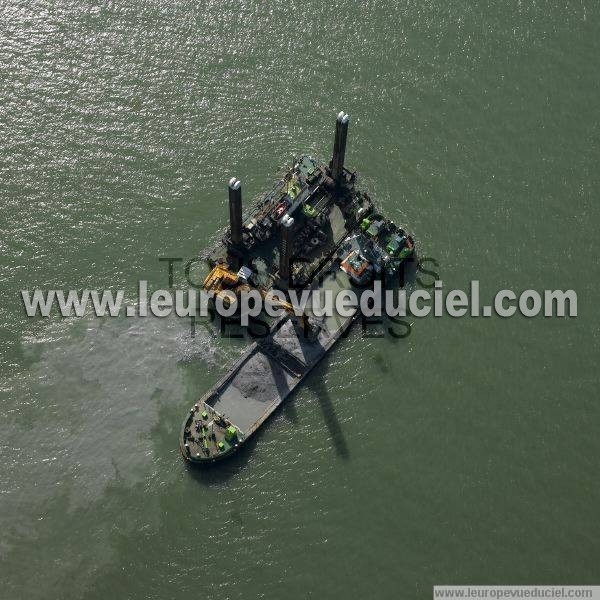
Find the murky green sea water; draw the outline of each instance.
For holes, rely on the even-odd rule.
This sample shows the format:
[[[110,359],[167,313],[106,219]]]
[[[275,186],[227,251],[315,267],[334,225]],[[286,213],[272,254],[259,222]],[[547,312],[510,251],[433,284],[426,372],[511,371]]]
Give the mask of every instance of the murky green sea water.
[[[600,579],[599,383],[598,266],[600,123],[600,10],[593,0],[478,2],[433,0],[390,2],[73,1],[5,0],[0,5],[0,595],[1,599],[340,598],[429,598],[435,583],[598,583]],[[185,319],[26,319],[19,295],[21,289],[123,288],[133,300],[139,278],[164,288],[168,277],[159,256],[193,257],[227,221],[226,181],[232,174],[242,179],[247,200],[265,189],[298,151],[330,156],[334,114],[342,108],[352,116],[347,159],[389,217],[412,228],[423,255],[434,258],[447,290],[479,278],[484,299],[503,288],[574,288],[579,296],[577,319],[428,318],[415,321],[408,339],[363,339],[358,328],[338,346],[238,457],[209,472],[188,471],[178,453],[178,431],[187,409],[241,354],[243,345],[212,337],[202,326],[193,340]],[[182,268],[175,268],[175,286],[184,285]]]

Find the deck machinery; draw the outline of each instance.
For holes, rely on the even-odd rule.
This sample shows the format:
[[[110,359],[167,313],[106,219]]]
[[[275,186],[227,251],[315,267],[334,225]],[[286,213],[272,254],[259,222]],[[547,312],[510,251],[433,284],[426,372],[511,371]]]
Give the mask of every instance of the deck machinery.
[[[204,283],[204,288],[220,294],[228,290],[238,295],[241,290],[256,289],[264,298],[270,290],[317,289],[326,281],[335,285],[364,287],[377,276],[393,277],[401,274],[404,262],[414,253],[414,242],[409,234],[376,211],[368,194],[356,188],[356,173],[344,167],[349,117],[341,111],[337,116],[333,155],[329,165],[303,154],[269,192],[264,195],[243,214],[241,182],[233,177],[229,182],[229,227],[216,245],[204,254],[211,270]],[[228,373],[192,407],[182,427],[179,445],[183,456],[191,462],[209,463],[229,455],[245,442],[302,380],[350,325],[356,315],[336,322],[335,326],[312,322],[306,315],[294,315],[291,303],[281,301],[280,305],[287,312],[274,323],[268,335],[253,342]]]

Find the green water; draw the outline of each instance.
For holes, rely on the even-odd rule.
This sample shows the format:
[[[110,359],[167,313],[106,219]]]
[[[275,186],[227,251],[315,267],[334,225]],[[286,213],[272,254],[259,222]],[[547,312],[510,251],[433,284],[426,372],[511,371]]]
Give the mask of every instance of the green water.
[[[597,584],[600,579],[598,349],[600,129],[600,10],[593,0],[479,2],[430,0],[381,2],[81,1],[4,0],[1,7],[0,48],[0,599],[334,598],[429,598],[434,583]],[[232,174],[242,179],[247,200],[267,188],[296,152],[330,156],[335,112],[343,109],[352,116],[347,159],[388,216],[412,228],[423,256],[434,257],[447,290],[480,279],[483,298],[503,288],[575,288],[579,298],[577,319],[428,318],[414,321],[411,335],[403,340],[362,338],[359,327],[336,348],[239,456],[210,472],[188,471],[178,453],[178,430],[187,409],[242,353],[242,344],[215,338],[202,326],[193,340],[184,319],[26,319],[18,292],[22,289],[124,288],[132,300],[139,278],[166,287],[166,266],[158,257],[192,257],[226,221],[226,182]],[[183,270],[176,264],[175,286],[184,285]]]

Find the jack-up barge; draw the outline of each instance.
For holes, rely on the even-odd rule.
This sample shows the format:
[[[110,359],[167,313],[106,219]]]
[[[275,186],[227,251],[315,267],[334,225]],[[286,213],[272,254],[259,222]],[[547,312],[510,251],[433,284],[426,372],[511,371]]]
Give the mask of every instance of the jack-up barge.
[[[337,117],[332,161],[328,165],[307,155],[300,156],[292,167],[270,192],[261,197],[243,219],[241,185],[235,177],[229,181],[229,228],[218,244],[205,254],[211,271],[204,281],[204,287],[217,295],[255,289],[264,297],[272,290],[287,292],[293,285],[296,290],[337,290],[363,287],[381,274],[390,279],[398,275],[414,252],[414,241],[408,233],[377,212],[368,194],[356,188],[357,174],[344,166],[349,117],[341,111]],[[193,405],[184,422],[180,437],[180,451],[189,462],[206,464],[229,456],[246,442],[347,330],[358,314],[358,306],[349,317],[333,317],[318,321],[308,314],[296,316],[289,303],[283,301],[279,304],[287,312],[273,323],[268,334],[252,343],[226,374]]]

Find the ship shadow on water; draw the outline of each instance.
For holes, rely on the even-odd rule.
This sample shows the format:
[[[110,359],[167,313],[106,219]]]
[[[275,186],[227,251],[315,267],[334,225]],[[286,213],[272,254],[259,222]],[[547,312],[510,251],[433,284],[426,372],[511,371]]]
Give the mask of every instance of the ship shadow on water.
[[[296,403],[298,390],[305,386],[316,395],[325,423],[327,427],[337,455],[345,459],[349,459],[349,450],[341,427],[334,408],[332,400],[324,380],[324,375],[328,369],[329,355],[325,355],[307,376],[305,381],[293,391],[290,395],[277,409],[274,414],[282,411],[284,417],[294,425],[298,422]],[[283,380],[279,381],[275,371],[273,375],[280,393],[285,394],[287,383]],[[297,335],[303,335],[303,331],[295,325]],[[305,355],[304,360],[311,361]]]
[[[306,383],[306,387],[312,391],[317,397],[319,406],[337,455],[345,460],[349,459],[349,452],[346,440],[338,418],[328,389],[323,377],[328,368],[329,358],[327,355],[321,361],[308,376]]]

